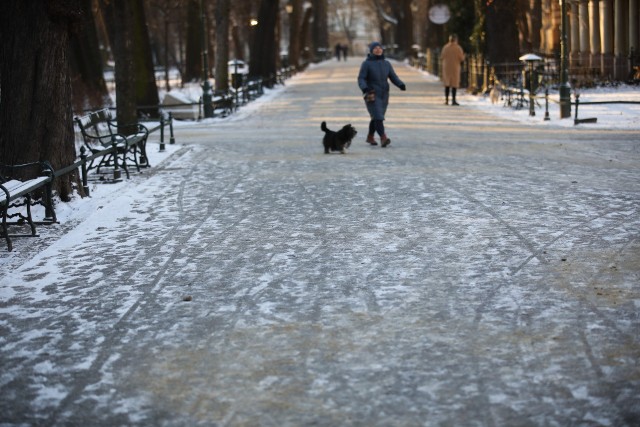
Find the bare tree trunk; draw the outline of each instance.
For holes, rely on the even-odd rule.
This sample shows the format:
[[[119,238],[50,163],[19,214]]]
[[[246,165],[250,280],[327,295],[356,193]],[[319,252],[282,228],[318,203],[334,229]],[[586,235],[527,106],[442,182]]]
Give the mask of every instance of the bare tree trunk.
[[[77,114],[82,114],[84,110],[98,109],[112,104],[104,79],[103,62],[100,53],[98,36],[92,8],[92,0],[79,0],[81,5],[84,18],[77,31],[71,35],[71,78],[73,91],[73,108]]]
[[[202,77],[202,63],[201,59],[202,45],[202,39],[200,19],[200,13],[199,0],[188,0],[187,9],[187,25],[186,48],[185,68],[183,78],[186,81],[199,81]]]
[[[327,18],[328,20],[328,11],[327,0],[313,0],[313,18],[311,35],[312,33],[312,43],[314,50],[314,54],[318,55],[318,49],[329,49],[329,35]],[[349,41],[351,41],[351,37],[347,37]]]
[[[158,108],[159,100],[152,54],[152,52],[144,6],[144,0],[129,0],[133,9],[132,26],[131,30],[133,35],[132,42],[133,46],[132,50],[134,62],[134,79],[136,99],[136,104],[141,107],[139,111],[146,116],[155,117],[159,116]]]
[[[234,24],[232,32],[233,36],[233,41],[234,57],[237,59],[246,60],[251,42],[251,36],[250,21],[252,10],[252,5],[253,1],[234,1],[231,13],[231,19]]]
[[[475,6],[475,23],[472,34],[471,41],[475,54],[482,55],[486,55],[486,2],[483,0],[474,0]]]
[[[290,21],[289,47],[288,51],[289,65],[294,67],[297,70],[299,66],[301,49],[301,26],[302,4],[302,0],[292,0],[291,3],[292,7],[292,11],[289,17]]]
[[[542,7],[541,0],[530,0],[529,27],[530,25],[530,37],[531,49],[537,52],[541,50],[541,39],[542,17]]]
[[[115,65],[116,101],[116,116],[120,124],[137,122],[135,75],[133,34],[134,14],[134,4],[129,0],[102,0],[105,18],[110,36]],[[126,134],[130,133],[128,129],[122,128],[118,130]]]
[[[376,11],[376,15],[378,16],[378,23],[380,35],[380,40],[377,40],[383,45],[388,45],[390,42],[390,38],[385,28],[386,27],[385,23],[386,23],[384,16],[385,10],[381,1],[379,0],[372,0],[374,7]]]
[[[517,16],[517,4],[510,0],[495,0],[487,7],[486,20],[486,30],[487,52],[488,60],[493,64],[509,62],[517,62],[519,55],[519,37],[516,20]]]
[[[301,37],[300,42],[301,54],[304,61],[304,66],[307,66],[311,59],[311,53],[312,49],[311,42],[311,21],[313,10],[312,8],[308,8],[304,11],[303,20],[302,18]]]
[[[227,63],[229,60],[229,27],[230,5],[230,0],[216,0],[216,7],[215,15],[216,25],[216,37],[215,41],[216,45],[215,66],[215,90],[227,90],[229,87],[229,80]]]
[[[395,27],[396,33],[396,42],[398,45],[400,51],[404,56],[411,52],[411,46],[413,43],[413,17],[411,9],[411,0],[401,0],[399,1],[390,2],[394,15],[398,22]]]
[[[0,5],[0,86],[1,90],[0,107],[0,162],[13,165],[37,161],[49,161],[55,170],[73,164],[75,156],[71,101],[71,83],[69,75],[69,57],[70,35],[73,25],[82,19],[82,9],[79,0],[56,1],[52,0],[5,0]],[[63,201],[70,199],[73,184],[78,182],[77,175],[69,174],[55,180],[54,187]]]
[[[277,69],[276,65],[278,50],[278,45],[276,35],[276,30],[278,22],[279,0],[262,0],[260,6],[258,17],[258,25],[254,27],[254,30],[250,55],[250,73],[252,77],[262,78],[269,85],[274,84],[273,80],[276,74]]]

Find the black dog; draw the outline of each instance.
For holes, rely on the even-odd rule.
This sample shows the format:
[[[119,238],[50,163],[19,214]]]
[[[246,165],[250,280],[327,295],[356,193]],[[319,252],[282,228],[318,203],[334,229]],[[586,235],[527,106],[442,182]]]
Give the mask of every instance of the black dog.
[[[323,139],[324,150],[325,154],[329,154],[332,151],[338,151],[344,154],[346,149],[350,146],[352,139],[356,136],[357,132],[355,128],[350,124],[345,125],[342,129],[336,132],[328,129],[324,120],[321,125],[321,129],[326,133]]]

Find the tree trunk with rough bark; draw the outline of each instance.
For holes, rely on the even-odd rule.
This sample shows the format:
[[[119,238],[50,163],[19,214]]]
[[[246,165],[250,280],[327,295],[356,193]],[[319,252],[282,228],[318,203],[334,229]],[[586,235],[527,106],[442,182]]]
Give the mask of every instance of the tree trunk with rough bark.
[[[134,4],[129,0],[103,0],[104,13],[108,28],[115,65],[116,105],[116,116],[119,124],[129,124],[137,121],[134,53],[134,45],[133,41],[134,33],[133,29],[134,19]],[[134,132],[133,128],[120,127],[119,131],[125,134]]]
[[[258,17],[258,24],[253,29],[252,47],[250,53],[250,76],[257,78],[262,78],[267,85],[273,85],[277,70],[277,61],[278,47],[276,30],[278,26],[279,0],[262,0],[260,6]]]
[[[215,90],[227,90],[229,87],[229,81],[228,68],[227,64],[229,60],[229,26],[230,0],[217,0],[215,17],[216,25],[216,38],[215,42],[216,46],[215,63]]]
[[[115,64],[116,96],[116,106],[118,122],[134,123],[138,118],[138,105],[143,116],[157,117],[159,100],[151,49],[151,45],[145,15],[143,0],[101,0],[102,9],[106,24]]]
[[[292,11],[289,15],[289,30],[289,38],[288,59],[289,65],[297,69],[299,68],[301,49],[301,29],[302,7],[302,0],[291,0]]]
[[[330,49],[329,41],[328,20],[328,9],[327,0],[313,0],[313,22],[311,23],[312,27],[311,34],[312,32],[312,44],[315,51],[315,55],[318,55],[318,49]],[[350,37],[346,38],[351,41]]]
[[[133,15],[132,30],[133,36],[132,40],[133,44],[134,73],[136,102],[139,114],[149,117],[159,118],[159,113],[158,109],[159,101],[158,90],[156,80],[150,39],[144,5],[144,0],[129,0],[133,9]]]
[[[92,0],[80,0],[84,18],[77,31],[71,35],[71,77],[73,93],[73,108],[77,116],[85,111],[103,108],[112,104],[105,82],[103,68],[103,62],[100,54],[99,41],[94,16],[92,10]]]
[[[395,26],[396,32],[396,39],[400,52],[407,56],[412,50],[411,46],[414,43],[413,38],[413,17],[411,9],[411,0],[402,0],[390,3],[395,17],[399,23]]]
[[[529,23],[530,39],[531,49],[537,52],[541,50],[541,39],[542,17],[542,5],[541,0],[530,0]]]
[[[187,82],[202,80],[202,32],[200,7],[198,0],[188,0],[187,9],[186,53],[183,80]]]
[[[519,35],[517,25],[517,4],[512,0],[494,0],[487,6],[486,13],[486,30],[487,58],[491,64],[497,64],[509,62],[517,62],[519,55]]]
[[[76,24],[82,20],[82,10],[79,0],[6,0],[0,3],[0,85],[1,89],[0,106],[0,162],[14,165],[37,161],[47,161],[57,170],[74,163],[75,159],[71,84],[69,67],[70,35]],[[77,174],[67,174],[54,180],[54,188],[63,201],[68,201],[78,180]]]

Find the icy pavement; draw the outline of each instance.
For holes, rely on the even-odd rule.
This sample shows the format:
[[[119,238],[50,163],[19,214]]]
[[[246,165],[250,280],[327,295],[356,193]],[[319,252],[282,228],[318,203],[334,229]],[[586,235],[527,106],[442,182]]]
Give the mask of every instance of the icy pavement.
[[[157,167],[110,191],[110,198],[80,201],[93,208],[70,226],[61,223],[57,231],[41,230],[41,239],[16,239],[15,253],[5,254],[0,267],[0,425],[343,426],[635,426],[640,419],[640,143],[637,130],[544,127],[498,119],[478,108],[442,106],[441,86],[399,63],[395,68],[408,87],[407,93],[393,90],[386,125],[393,144],[385,149],[365,145],[367,118],[355,81],[359,60],[324,63],[293,79],[280,95],[236,119],[178,126],[175,137],[183,146]],[[320,124],[324,119],[333,130],[350,121],[361,132],[346,155],[322,153]]]

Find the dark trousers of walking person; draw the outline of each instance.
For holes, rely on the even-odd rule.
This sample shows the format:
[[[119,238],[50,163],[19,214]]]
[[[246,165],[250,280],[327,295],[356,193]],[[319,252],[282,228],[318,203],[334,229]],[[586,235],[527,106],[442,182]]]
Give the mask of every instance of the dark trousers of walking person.
[[[384,124],[383,120],[371,119],[369,125],[369,130],[368,135],[371,136],[367,138],[367,142],[372,143],[372,145],[377,145],[373,139],[373,135],[376,133],[382,138],[386,138]]]
[[[446,86],[445,89],[445,105],[446,103],[448,106],[449,96],[450,92],[452,96],[452,105],[459,105],[456,101],[456,97],[457,89],[456,87],[452,87]]]

